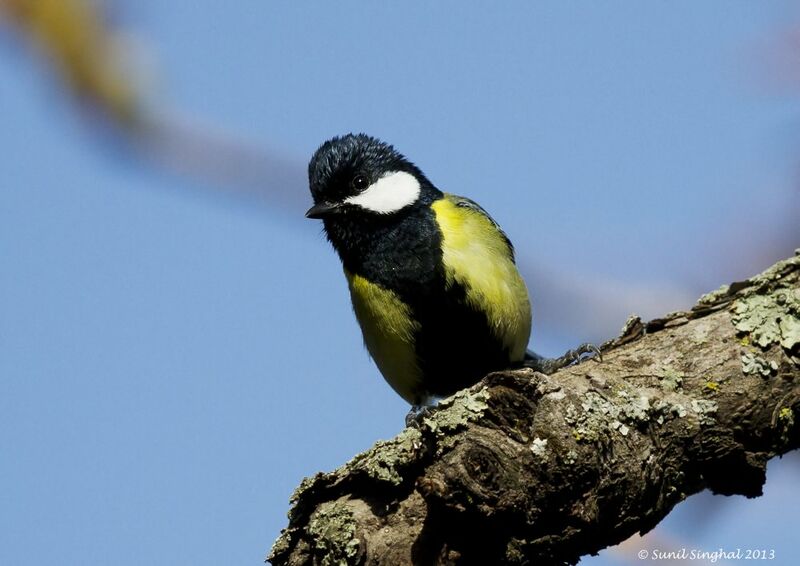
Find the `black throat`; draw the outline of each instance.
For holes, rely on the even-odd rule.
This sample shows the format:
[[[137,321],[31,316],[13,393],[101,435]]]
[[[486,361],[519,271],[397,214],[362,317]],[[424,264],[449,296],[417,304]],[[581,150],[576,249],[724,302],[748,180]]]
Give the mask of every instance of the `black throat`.
[[[325,220],[324,225],[327,236],[340,257],[345,268],[351,273],[359,275],[397,293],[403,298],[424,294],[434,281],[439,282],[444,277],[441,260],[442,252],[441,246],[442,236],[437,224],[430,204],[442,196],[437,190],[436,194],[423,195],[417,203],[390,215],[345,214]]]

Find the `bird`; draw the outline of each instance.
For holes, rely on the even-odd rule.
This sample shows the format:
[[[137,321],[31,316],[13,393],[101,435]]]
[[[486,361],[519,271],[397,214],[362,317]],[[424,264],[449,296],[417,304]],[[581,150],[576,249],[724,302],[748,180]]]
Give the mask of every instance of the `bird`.
[[[389,144],[369,135],[351,133],[326,140],[314,153],[308,165],[309,188],[314,202],[305,217],[322,220],[325,235],[341,259],[354,311],[368,351],[387,383],[412,406],[405,422],[412,423],[442,399],[472,385],[491,372],[525,365],[549,372],[578,359],[593,348],[585,344],[554,361],[541,357],[527,349],[532,323],[532,309],[527,287],[517,268],[513,244],[495,220],[473,200],[439,190],[418,167]]]

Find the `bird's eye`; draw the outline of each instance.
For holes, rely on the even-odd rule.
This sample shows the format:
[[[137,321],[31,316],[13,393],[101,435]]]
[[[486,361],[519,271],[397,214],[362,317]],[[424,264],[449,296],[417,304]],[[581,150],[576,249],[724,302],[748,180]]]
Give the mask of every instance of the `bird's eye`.
[[[367,178],[363,175],[358,174],[354,177],[352,181],[352,185],[355,190],[361,191],[365,190],[369,185]]]

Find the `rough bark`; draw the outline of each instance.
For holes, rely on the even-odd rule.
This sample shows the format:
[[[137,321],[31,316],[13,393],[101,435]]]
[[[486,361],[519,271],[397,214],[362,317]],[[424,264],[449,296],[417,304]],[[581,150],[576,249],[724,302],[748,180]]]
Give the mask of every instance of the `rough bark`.
[[[449,399],[417,429],[407,429],[391,441],[380,442],[336,471],[305,479],[294,495],[289,525],[275,544],[269,559],[274,565],[401,564],[575,564],[579,558],[651,529],[680,501],[706,488],[721,494],[761,495],[767,460],[800,446],[800,265],[799,253],[748,281],[733,283],[703,297],[690,311],[675,313],[646,323],[632,316],[620,337],[603,345],[603,361],[588,361],[548,376],[528,370],[501,371]]]

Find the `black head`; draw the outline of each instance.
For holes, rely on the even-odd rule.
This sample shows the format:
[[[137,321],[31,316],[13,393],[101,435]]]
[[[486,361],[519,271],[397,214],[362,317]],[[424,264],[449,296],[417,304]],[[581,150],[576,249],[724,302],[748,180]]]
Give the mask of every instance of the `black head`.
[[[333,138],[320,146],[309,163],[309,185],[315,204],[305,215],[310,218],[323,218],[332,220],[356,217],[387,218],[420,202],[436,190],[418,168],[388,144],[364,134],[350,134]]]

